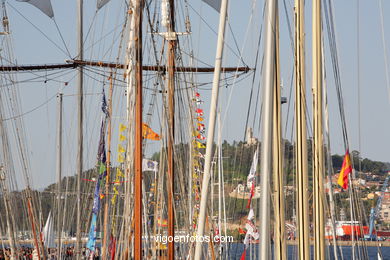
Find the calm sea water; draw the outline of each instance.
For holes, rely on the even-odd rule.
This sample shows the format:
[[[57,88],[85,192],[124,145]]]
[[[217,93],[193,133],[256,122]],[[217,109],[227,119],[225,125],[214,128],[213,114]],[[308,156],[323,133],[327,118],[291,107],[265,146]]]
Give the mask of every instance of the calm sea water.
[[[240,243],[235,243],[231,245],[229,252],[230,252],[229,256],[230,255],[229,259],[240,259],[244,249],[244,245]],[[257,259],[258,249],[258,245],[254,245],[247,250],[246,256],[246,260]],[[352,247],[348,246],[339,247],[339,251],[341,251],[343,255],[343,259],[346,260],[352,259]],[[379,259],[377,258],[378,248],[376,247],[367,247],[367,254],[369,259],[375,260]],[[294,260],[299,258],[296,256],[296,246],[288,246],[288,259]],[[380,249],[384,260],[385,259],[390,260],[390,247],[381,247]],[[325,253],[327,254],[327,259],[334,259],[333,246],[326,248],[329,250]],[[359,258],[357,250],[355,250],[355,255],[358,260]],[[360,254],[365,254],[365,252],[360,251]],[[313,251],[313,247],[311,247],[311,251]],[[253,258],[254,255],[257,258]],[[252,259],[251,257],[252,254]]]

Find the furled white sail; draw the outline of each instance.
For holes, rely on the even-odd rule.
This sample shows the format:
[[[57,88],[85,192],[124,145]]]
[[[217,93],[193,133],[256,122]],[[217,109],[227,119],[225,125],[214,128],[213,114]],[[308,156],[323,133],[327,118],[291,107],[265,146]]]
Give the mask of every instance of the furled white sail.
[[[55,17],[54,16],[54,15],[52,7],[51,2],[50,0],[18,0],[16,1],[22,2],[26,2],[34,6],[39,9],[44,13],[51,18]]]
[[[50,211],[45,225],[43,229],[43,237],[44,245],[48,248],[55,248],[54,233],[52,216]]]
[[[101,8],[111,0],[97,0],[97,9],[100,9]]]
[[[202,0],[216,10],[218,12],[220,12],[221,4],[221,0]]]

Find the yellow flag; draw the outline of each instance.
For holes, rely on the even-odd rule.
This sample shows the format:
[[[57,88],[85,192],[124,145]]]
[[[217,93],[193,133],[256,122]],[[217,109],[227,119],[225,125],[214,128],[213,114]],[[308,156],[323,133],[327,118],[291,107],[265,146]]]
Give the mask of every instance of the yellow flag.
[[[142,126],[142,135],[144,139],[156,140],[160,140],[161,139],[159,135],[152,130],[146,123],[143,123]]]
[[[125,150],[121,144],[118,144],[118,153],[124,153],[125,151]]]
[[[119,140],[122,142],[126,140],[126,137],[124,135],[120,134],[119,136]]]
[[[124,156],[120,154],[118,154],[118,159],[116,160],[120,163],[123,163],[124,161]]]
[[[119,131],[122,132],[126,130],[127,128],[124,124],[120,123],[119,127]]]
[[[197,141],[196,140],[196,144],[198,148],[206,148],[205,144],[201,143]]]
[[[124,177],[124,175],[122,171],[118,168],[117,169],[117,177]]]

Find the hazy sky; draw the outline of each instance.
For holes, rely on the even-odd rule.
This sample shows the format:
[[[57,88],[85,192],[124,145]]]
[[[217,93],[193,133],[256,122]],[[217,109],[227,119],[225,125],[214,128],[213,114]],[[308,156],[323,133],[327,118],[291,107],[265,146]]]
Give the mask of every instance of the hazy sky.
[[[22,102],[22,111],[36,110],[24,116],[27,132],[34,187],[40,188],[55,181],[56,94],[60,89],[66,96],[64,100],[64,175],[73,175],[76,163],[76,124],[77,110],[75,104],[77,89],[75,78],[76,71],[51,75],[52,71],[40,73],[24,73],[18,76],[19,81],[42,76],[34,82],[17,84]],[[362,156],[377,160],[390,161],[390,157],[387,151],[390,146],[389,93],[386,86],[384,55],[380,17],[379,0],[373,1],[360,1],[360,74],[361,96],[361,146]],[[13,54],[18,64],[38,64],[59,63],[76,56],[76,21],[76,0],[69,1],[52,0],[55,19],[61,34],[57,31],[55,22],[29,4],[10,0],[7,6],[13,44]],[[358,149],[357,60],[357,1],[333,1],[334,6],[340,70],[349,138],[351,149]],[[224,66],[242,65],[239,53],[243,54],[242,59],[249,67],[254,67],[262,19],[262,12],[264,1],[243,1],[231,0],[230,4],[229,29],[227,33],[227,42],[230,48],[225,48]],[[113,0],[97,13],[95,1],[85,1],[85,11],[86,59],[101,59],[105,61],[115,61],[118,55],[119,32],[124,21],[125,5],[123,0]],[[185,52],[192,48],[195,57],[194,64],[200,66],[213,65],[216,41],[216,35],[210,28],[217,31],[218,13],[198,0],[190,0],[187,9],[184,1],[177,2],[178,11],[177,26],[183,32],[185,15],[188,9],[191,21],[192,34],[188,36],[180,36],[180,42]],[[222,117],[224,121],[223,140],[243,140],[245,123],[254,72],[243,81],[244,76],[239,77],[236,84],[227,86],[223,80],[220,94]],[[85,169],[93,167],[96,162],[97,142],[101,116],[99,105],[103,81],[106,87],[108,74],[95,70],[86,72],[85,83],[85,111],[86,115],[85,136]],[[331,132],[331,148],[334,153],[344,153],[338,110],[326,31],[324,31],[327,81]],[[288,32],[283,0],[279,2],[280,12],[280,34],[281,65],[283,84],[283,95],[289,98],[290,92],[292,67],[293,63],[290,36]],[[114,89],[114,115],[113,152],[116,152],[118,124],[124,121],[125,109],[124,82]],[[308,109],[311,110],[311,2],[306,0],[306,44]],[[384,26],[387,49],[390,42],[390,3],[383,0]],[[205,84],[199,91],[204,102],[203,107],[207,119],[211,84]],[[248,124],[255,122],[255,135],[258,137],[259,105],[254,122],[255,101],[253,101]],[[288,105],[284,105],[284,120],[288,119],[286,138],[291,139],[292,100],[289,117],[286,112]],[[263,50],[261,44],[254,86],[254,93],[259,88],[261,59]],[[158,149],[161,143],[148,142],[147,155]],[[286,0],[287,11],[291,22],[293,6],[293,0]],[[197,77],[196,81],[202,83],[211,82],[211,75]],[[70,53],[69,57],[60,37],[62,36]],[[189,61],[188,52],[183,55],[183,61]],[[47,39],[45,35],[59,46],[64,52]],[[145,44],[144,50],[150,50],[150,44]],[[150,56],[143,63],[150,64]],[[150,31],[143,34],[150,38]],[[122,54],[119,61],[125,61]],[[153,121],[153,127],[159,126]],[[30,24],[33,23],[40,31]],[[144,108],[148,109],[147,101]],[[150,93],[145,96],[150,99]],[[156,117],[159,111],[154,111]],[[70,82],[67,86],[63,82]]]

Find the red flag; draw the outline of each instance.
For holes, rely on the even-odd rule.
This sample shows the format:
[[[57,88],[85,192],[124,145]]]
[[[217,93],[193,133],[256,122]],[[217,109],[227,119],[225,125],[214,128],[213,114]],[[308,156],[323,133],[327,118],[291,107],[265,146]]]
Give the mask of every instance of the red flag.
[[[241,256],[240,260],[245,260],[246,256],[246,248],[244,248],[244,250]]]
[[[246,231],[240,228],[238,230],[239,234],[246,234]]]

